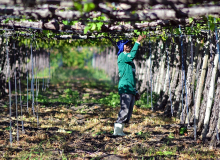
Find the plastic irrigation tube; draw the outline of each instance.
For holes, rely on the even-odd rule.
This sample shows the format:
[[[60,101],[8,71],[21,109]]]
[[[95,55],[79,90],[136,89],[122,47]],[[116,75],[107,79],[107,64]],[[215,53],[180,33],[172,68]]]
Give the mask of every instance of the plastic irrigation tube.
[[[12,127],[11,120],[12,122],[11,115],[11,90],[10,75],[10,65],[9,60],[8,45],[8,39],[6,36],[6,47],[7,61],[8,78],[9,90],[9,112],[10,126],[10,130],[9,128],[10,132],[9,130],[10,134],[10,138],[9,136],[10,143],[10,146],[12,146]]]
[[[179,28],[181,36],[181,48],[182,62],[182,77],[183,75],[182,84],[182,118],[181,116],[182,120],[181,118],[182,121],[180,122],[183,122],[183,86],[185,83],[185,89],[186,99],[185,103],[186,102],[187,111],[188,125],[189,127],[189,120],[188,111],[188,107],[187,92],[186,82],[185,71],[184,63],[183,48],[183,41],[182,37],[181,28],[179,24]]]

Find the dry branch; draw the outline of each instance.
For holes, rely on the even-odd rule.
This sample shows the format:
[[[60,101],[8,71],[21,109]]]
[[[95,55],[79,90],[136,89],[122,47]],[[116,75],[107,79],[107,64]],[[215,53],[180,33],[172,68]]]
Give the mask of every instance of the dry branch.
[[[147,5],[152,6],[160,4],[164,5],[181,4],[187,5],[188,4],[194,4],[199,3],[204,4],[202,3],[218,2],[218,0],[140,0],[136,1],[132,0],[89,0],[89,2],[92,2],[96,4],[109,2],[111,3],[113,2],[117,4],[119,3],[123,3],[131,5],[142,4],[143,6],[143,4]],[[0,5],[21,5],[31,7],[33,7],[37,5],[48,4],[50,4],[62,6],[66,6],[70,7],[74,6],[73,1],[69,0],[30,0],[16,0],[18,1],[10,0],[2,0],[1,2],[0,0]]]
[[[189,8],[185,8],[176,10],[172,9],[151,9],[139,10],[135,12],[137,13],[133,13],[130,11],[122,10],[118,11],[118,10],[109,9],[98,7],[96,12],[80,13],[82,12],[72,10],[68,11],[60,11],[58,7],[50,7],[34,9],[26,9],[23,7],[16,7],[10,8],[0,7],[0,14],[3,15],[10,15],[21,16],[23,15],[28,16],[37,20],[48,19],[46,20],[55,19],[72,20],[76,20],[83,19],[80,21],[88,20],[88,18],[94,18],[100,16],[101,14],[105,14],[110,20],[119,21],[144,21],[167,20],[173,20],[181,18],[196,17],[204,16],[212,14],[220,15],[220,5],[215,5],[217,6],[200,6]]]
[[[81,35],[84,31],[85,25],[83,25],[80,23],[79,23],[75,25],[68,25],[60,24],[56,21],[52,21],[47,23],[43,23],[42,21],[35,22],[23,21],[19,22],[15,21],[9,21],[8,23],[4,23],[2,20],[0,23],[0,26],[4,27],[8,27],[13,29],[31,28],[39,30],[44,30],[61,31],[71,31],[75,33],[80,33]],[[111,31],[119,32],[123,31],[124,32],[130,32],[134,30],[135,29],[139,29],[144,30],[150,28],[148,27],[164,26],[174,25],[183,24],[187,24],[190,22],[186,19],[178,19],[180,20],[172,21],[167,21],[159,20],[154,22],[136,23],[133,26],[132,24],[118,25],[113,26],[107,25],[103,25],[102,28],[101,32],[113,32]]]

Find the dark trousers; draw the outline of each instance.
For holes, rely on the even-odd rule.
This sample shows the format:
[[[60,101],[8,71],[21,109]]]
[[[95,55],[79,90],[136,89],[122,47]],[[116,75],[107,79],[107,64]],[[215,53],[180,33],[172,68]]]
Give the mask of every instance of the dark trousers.
[[[121,107],[118,115],[118,119],[117,119],[116,123],[128,123],[131,117],[133,111],[133,107],[135,102],[135,96],[131,94],[121,94],[120,97],[120,103]]]

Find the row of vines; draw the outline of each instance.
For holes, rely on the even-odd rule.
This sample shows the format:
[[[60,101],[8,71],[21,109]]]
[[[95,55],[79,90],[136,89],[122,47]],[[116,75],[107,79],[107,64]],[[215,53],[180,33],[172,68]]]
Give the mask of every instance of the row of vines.
[[[20,86],[20,81],[23,80],[27,79],[27,83],[28,83],[28,79],[33,79],[36,77],[40,76],[45,79],[45,83],[50,81],[49,80],[50,75],[47,73],[42,72],[43,71],[47,68],[49,69],[50,68],[49,59],[50,55],[49,51],[42,48],[36,48],[36,44],[34,44],[34,43],[29,46],[23,45],[19,45],[19,41],[16,40],[11,38],[1,37],[0,43],[1,47],[0,56],[0,83],[1,81],[0,90],[0,97],[3,97],[9,94],[9,80],[10,82],[10,86],[11,90],[14,90],[17,84],[18,81]],[[41,75],[36,75],[40,72],[42,71]]]
[[[195,139],[199,138],[211,140],[210,146],[216,146],[219,139],[220,116],[219,111],[220,104],[219,100],[220,82],[219,71],[218,67],[219,63],[219,45],[217,39],[217,33],[211,32],[204,36],[175,36],[169,37],[165,40],[161,39],[157,39],[156,41],[145,41],[139,49],[135,60],[136,68],[137,87],[142,94],[145,93],[151,96],[153,92],[159,95],[157,102],[152,108],[154,110],[163,110],[166,116],[176,116],[180,121],[180,125],[185,125],[194,129],[194,135]],[[118,83],[118,78],[116,48],[114,47],[109,47],[101,53],[94,56],[94,63],[96,68],[105,70],[115,83]]]
[[[11,118],[14,113],[18,124],[18,112],[17,100],[18,90],[24,92],[22,89],[27,87],[27,95],[32,96],[30,103],[25,106],[35,113],[36,105],[35,96],[37,96],[39,88],[39,77],[43,79],[43,91],[49,83],[50,73],[50,54],[51,49],[65,50],[61,64],[66,63],[68,67],[73,64],[79,66],[84,64],[82,57],[86,60],[92,58],[87,52],[94,47],[93,67],[100,69],[105,70],[115,83],[118,84],[117,53],[116,41],[124,39],[136,40],[137,36],[141,34],[145,34],[149,37],[142,43],[135,60],[136,68],[137,87],[141,93],[145,93],[152,98],[152,94],[159,95],[156,104],[151,102],[152,110],[162,110],[166,116],[176,116],[180,121],[180,125],[184,125],[194,129],[194,138],[209,139],[212,147],[217,146],[219,138],[220,116],[219,112],[220,84],[218,63],[220,58],[219,53],[218,31],[217,27],[220,22],[219,14],[220,12],[220,4],[218,0],[174,0],[146,1],[120,0],[116,1],[112,0],[88,0],[80,1],[76,0],[64,1],[60,0],[52,1],[36,0],[38,1],[20,1],[9,0],[0,2],[0,97],[9,95],[10,141],[12,144],[11,131]],[[78,50],[86,46],[88,50],[84,50],[83,54],[78,54]],[[19,94],[21,111],[23,107],[21,94]],[[49,72],[47,75],[39,73],[47,69]],[[23,87],[21,81],[25,79],[27,86]],[[75,63],[75,59],[81,59],[80,63]],[[16,103],[15,109],[10,107]],[[75,46],[77,51],[72,54]],[[65,48],[73,47],[69,50]],[[30,78],[32,82],[28,84]]]

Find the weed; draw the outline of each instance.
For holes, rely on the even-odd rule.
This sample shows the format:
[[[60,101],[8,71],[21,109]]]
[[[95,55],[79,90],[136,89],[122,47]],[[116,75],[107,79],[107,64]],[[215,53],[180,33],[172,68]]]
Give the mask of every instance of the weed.
[[[77,113],[82,113],[83,114],[87,113],[87,110],[86,112],[83,108],[78,110],[77,109]]]
[[[173,139],[174,138],[174,134],[170,132],[170,135],[169,133],[168,138]]]
[[[110,92],[109,95],[103,98],[99,99],[99,103],[109,106],[116,107],[120,105],[120,95],[118,93]]]
[[[40,102],[45,105],[48,105],[50,103],[57,103],[57,102],[70,104],[74,105],[78,105],[82,103],[81,102],[79,96],[79,92],[77,91],[73,91],[70,89],[65,89],[63,92],[63,94],[58,96],[57,98],[50,98],[42,92],[39,92],[38,97],[38,102]]]
[[[115,146],[114,150],[114,154],[117,154],[117,148]]]
[[[147,147],[144,146],[139,144],[137,146],[136,144],[133,148],[132,146],[132,152],[137,154],[140,155],[145,155],[147,151]]]
[[[169,155],[173,155],[173,152],[169,151],[159,151],[155,153],[158,155],[165,155],[165,156]]]
[[[137,135],[141,138],[145,140],[146,140],[151,137],[150,134],[151,136],[151,132],[143,132],[141,131],[135,134]]]
[[[98,157],[94,157],[90,160],[100,160],[102,158]]]
[[[100,135],[108,133],[105,131],[100,131],[96,133],[94,134],[96,135]]]
[[[141,107],[142,108],[151,108],[151,98],[149,94],[145,93],[143,95],[142,93],[140,100],[136,101],[135,103],[136,105]],[[153,92],[152,97],[152,103],[154,107],[157,102],[159,98],[159,95],[157,93]]]

